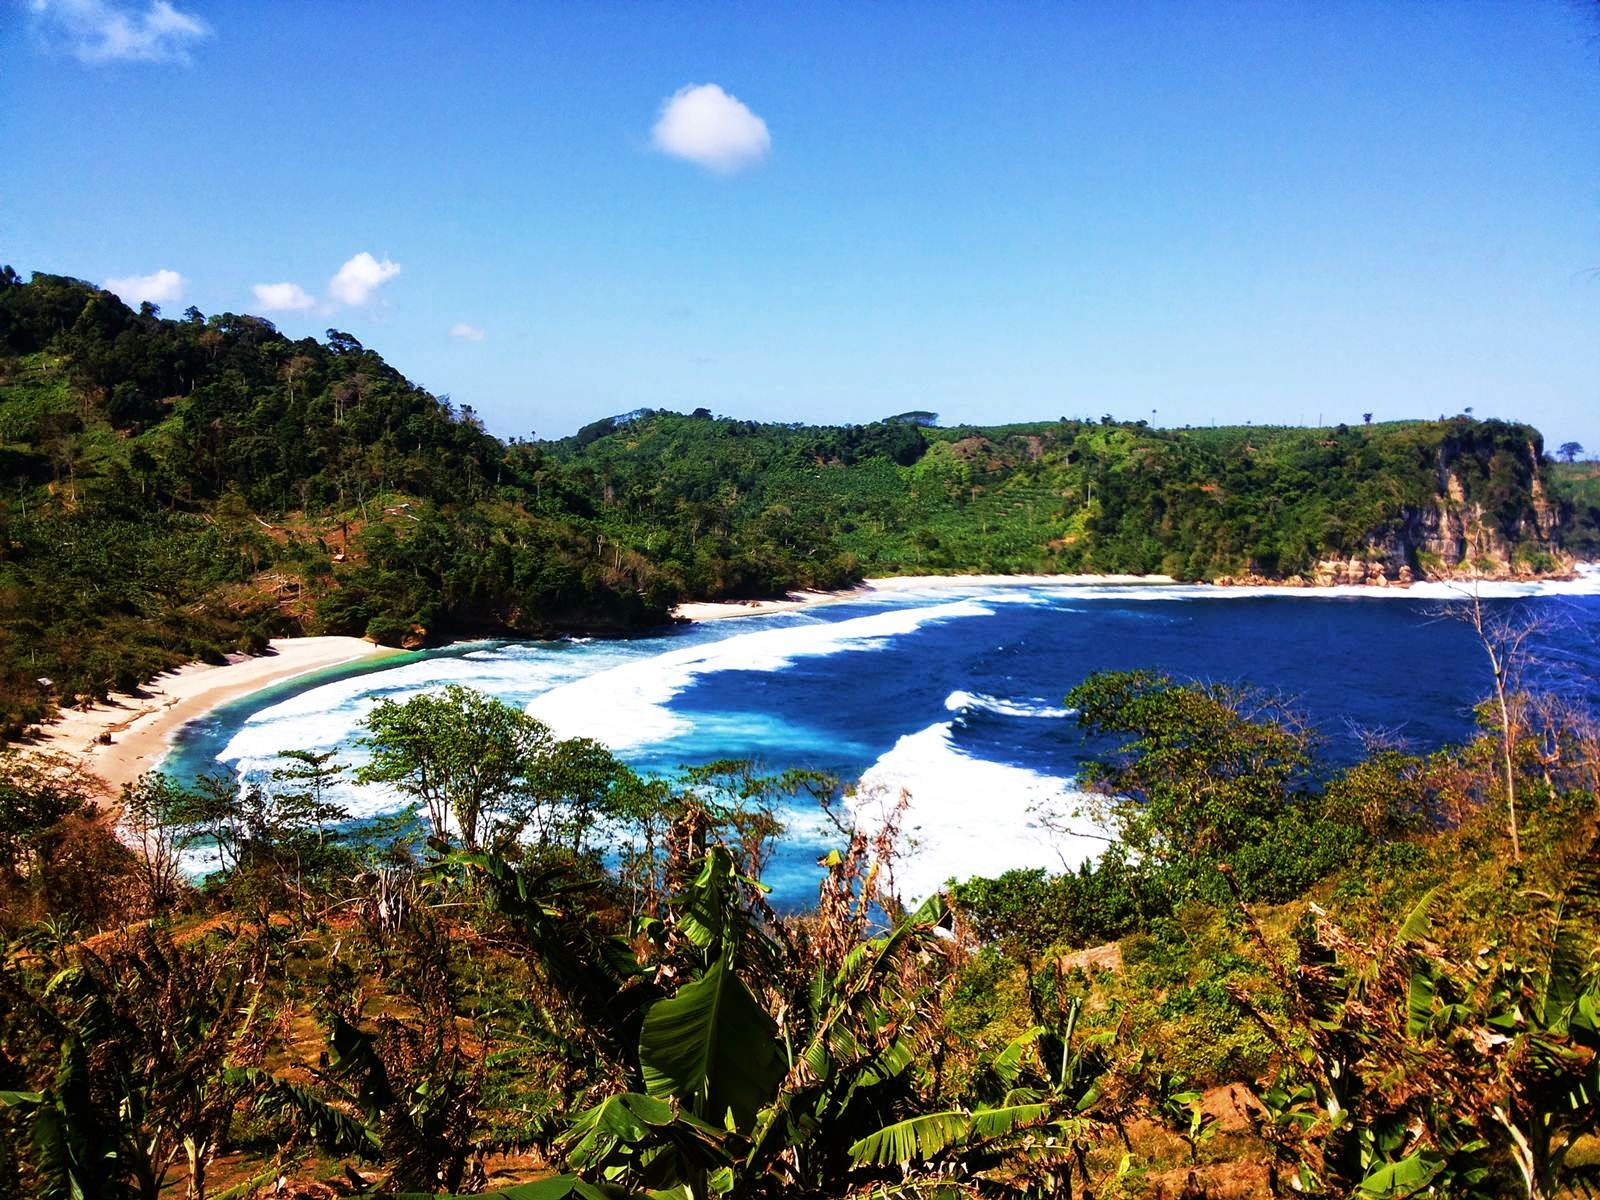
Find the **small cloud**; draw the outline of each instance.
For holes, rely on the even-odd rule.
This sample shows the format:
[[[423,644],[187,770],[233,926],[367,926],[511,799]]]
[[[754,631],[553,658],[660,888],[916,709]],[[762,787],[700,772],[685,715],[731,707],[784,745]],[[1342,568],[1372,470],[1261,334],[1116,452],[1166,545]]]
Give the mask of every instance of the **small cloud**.
[[[402,267],[385,257],[381,262],[367,252],[361,252],[345,262],[330,282],[329,292],[333,299],[350,306],[364,306],[374,299],[377,289],[384,283],[400,273]]]
[[[135,306],[147,301],[158,304],[171,302],[180,298],[185,286],[185,280],[178,272],[168,269],[160,269],[149,275],[107,279],[103,285],[105,290],[115,293],[128,305]]]
[[[716,84],[687,85],[665,101],[652,132],[653,145],[660,151],[722,173],[731,173],[763,162],[770,152],[771,138],[765,121]]]
[[[291,282],[263,283],[253,285],[253,291],[258,305],[265,311],[304,311],[313,308],[317,301],[298,284]]]
[[[482,329],[463,322],[459,322],[449,327],[448,336],[456,340],[476,343],[484,341],[485,333]]]
[[[87,64],[114,62],[188,62],[190,45],[211,35],[209,27],[194,15],[180,10],[167,0],[153,0],[143,10],[102,0],[31,0],[35,26],[51,49],[67,52]]]

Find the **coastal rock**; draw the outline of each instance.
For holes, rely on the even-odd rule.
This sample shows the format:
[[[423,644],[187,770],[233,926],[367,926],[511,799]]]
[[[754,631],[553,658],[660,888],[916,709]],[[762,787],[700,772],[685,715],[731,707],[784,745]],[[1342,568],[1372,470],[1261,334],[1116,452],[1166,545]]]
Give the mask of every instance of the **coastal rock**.
[[[1486,463],[1462,451],[1454,458],[1441,448],[1437,464],[1437,488],[1432,500],[1403,506],[1394,519],[1372,531],[1350,556],[1317,561],[1309,576],[1316,586],[1408,586],[1417,580],[1496,579],[1560,576],[1570,573],[1572,563],[1553,541],[1560,531],[1561,513],[1543,486],[1539,447],[1529,442],[1525,460],[1505,453]],[[1482,500],[1486,487],[1497,487],[1502,495],[1524,489],[1526,498],[1520,508],[1504,506],[1491,512]],[[1469,469],[1480,482],[1469,488],[1461,473]]]
[[[1313,586],[1371,586],[1386,587],[1393,583],[1411,583],[1411,573],[1404,563],[1395,566],[1382,557],[1367,559],[1352,557],[1346,560],[1334,559],[1322,560],[1315,564],[1310,582]]]

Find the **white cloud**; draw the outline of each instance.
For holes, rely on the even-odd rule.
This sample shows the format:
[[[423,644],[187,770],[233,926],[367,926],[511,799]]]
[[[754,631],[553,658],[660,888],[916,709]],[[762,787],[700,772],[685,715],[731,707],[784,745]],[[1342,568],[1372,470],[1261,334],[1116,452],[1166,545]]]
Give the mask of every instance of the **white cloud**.
[[[105,290],[115,293],[128,305],[135,306],[147,301],[158,304],[174,301],[181,297],[186,282],[178,272],[168,269],[160,269],[149,275],[107,279],[104,283]]]
[[[291,282],[263,283],[253,285],[253,291],[258,305],[265,311],[302,311],[314,308],[316,300],[298,284]]]
[[[188,62],[190,45],[211,35],[209,27],[197,17],[177,8],[167,0],[153,0],[141,11],[135,6],[120,5],[109,0],[31,0],[35,24],[49,46],[76,56],[82,62],[93,64],[124,61],[141,62]]]
[[[362,306],[374,299],[377,289],[384,283],[400,273],[401,267],[387,258],[380,261],[367,252],[361,252],[345,262],[330,282],[329,292],[333,299],[350,306]]]
[[[765,121],[716,84],[687,85],[665,101],[651,135],[656,149],[722,173],[731,173],[763,162],[771,149],[771,138]]]
[[[472,342],[482,342],[485,337],[485,333],[482,329],[463,322],[459,322],[449,327],[448,336],[456,340]]]

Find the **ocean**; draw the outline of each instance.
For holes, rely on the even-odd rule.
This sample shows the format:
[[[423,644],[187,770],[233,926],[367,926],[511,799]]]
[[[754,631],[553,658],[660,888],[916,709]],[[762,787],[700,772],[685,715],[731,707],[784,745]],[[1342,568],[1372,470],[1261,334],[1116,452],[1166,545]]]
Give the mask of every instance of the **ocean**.
[[[861,782],[855,805],[862,820],[907,795],[898,882],[909,895],[926,894],[946,880],[1022,867],[1072,868],[1105,845],[1087,818],[1070,819],[1068,835],[1045,828],[1040,812],[1074,813],[1080,806],[1074,779],[1087,748],[1062,697],[1093,671],[1147,667],[1176,679],[1243,683],[1287,699],[1318,732],[1325,761],[1339,765],[1359,757],[1365,733],[1383,732],[1424,751],[1469,735],[1474,706],[1491,688],[1488,664],[1470,628],[1444,614],[1463,604],[1459,590],[1429,584],[1408,590],[1017,585],[890,590],[807,610],[682,626],[632,640],[477,641],[298,679],[232,703],[181,730],[162,769],[183,778],[223,765],[247,778],[265,775],[280,749],[337,749],[347,765],[362,762],[361,722],[376,703],[460,682],[523,708],[564,735],[597,737],[640,771],[664,774],[719,758],[749,759],[772,771],[803,765]],[[1541,620],[1534,642],[1540,683],[1600,703],[1600,568],[1586,568],[1575,583],[1483,584],[1486,607],[1496,615]],[[798,804],[778,813],[787,825],[767,877],[779,908],[803,908],[815,899],[818,860],[840,837],[816,808]],[[399,807],[392,792],[350,784],[340,797],[356,815],[376,815]]]

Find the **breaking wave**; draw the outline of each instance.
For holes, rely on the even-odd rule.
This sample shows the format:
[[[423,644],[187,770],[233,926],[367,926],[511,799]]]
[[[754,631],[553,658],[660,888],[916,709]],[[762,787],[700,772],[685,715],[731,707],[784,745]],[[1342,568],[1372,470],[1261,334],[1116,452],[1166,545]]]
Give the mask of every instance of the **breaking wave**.
[[[1023,767],[974,758],[962,752],[953,741],[954,721],[938,723],[902,737],[864,773],[849,803],[859,829],[877,832],[904,796],[906,805],[900,820],[902,857],[895,866],[895,881],[906,898],[921,899],[939,889],[947,880],[996,875],[1015,868],[1070,868],[1096,857],[1106,846],[1092,821],[1078,813],[1083,795],[1068,778],[1045,775]],[[1065,833],[1047,829],[1039,817],[1044,809],[1069,826]]]
[[[935,623],[994,615],[993,600],[964,599],[930,606],[892,610],[844,620],[821,620],[746,633],[629,662],[552,689],[529,702],[526,711],[551,726],[561,737],[584,736],[598,739],[615,750],[662,742],[692,731],[694,722],[668,708],[672,699],[704,675],[730,671],[777,672],[800,659],[879,649],[887,642]]]
[[[1041,700],[1020,701],[1000,698],[982,693],[974,693],[958,690],[949,694],[944,702],[946,710],[959,715],[977,711],[1018,718],[1056,719],[1071,716],[1075,710],[1069,708],[1053,706]]]

